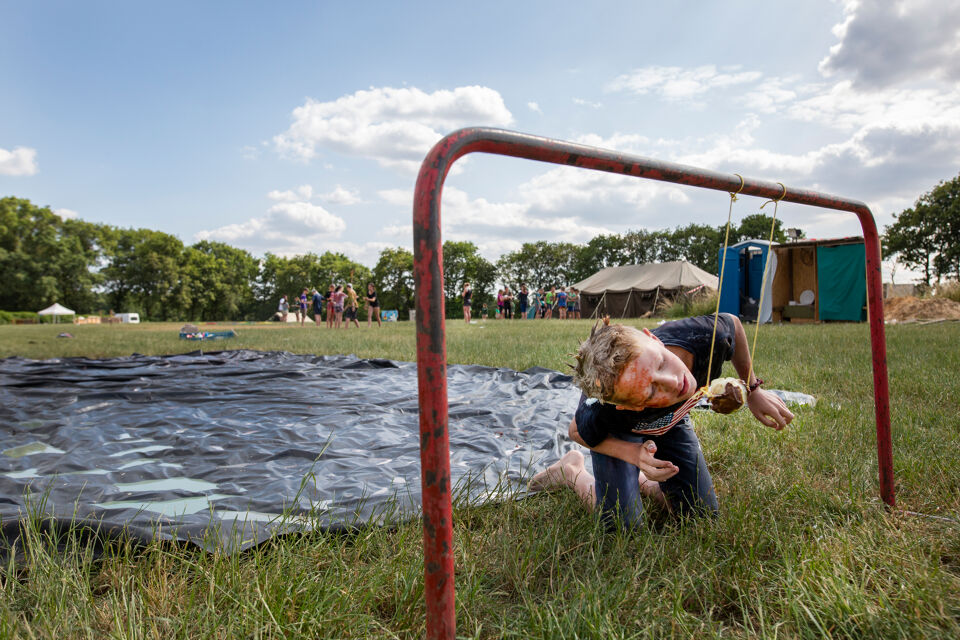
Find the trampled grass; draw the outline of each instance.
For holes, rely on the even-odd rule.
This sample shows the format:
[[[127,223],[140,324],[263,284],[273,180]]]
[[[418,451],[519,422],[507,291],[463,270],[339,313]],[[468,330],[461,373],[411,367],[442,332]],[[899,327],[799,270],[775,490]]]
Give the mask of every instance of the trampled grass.
[[[721,515],[709,520],[675,523],[651,508],[650,526],[632,534],[607,533],[571,494],[561,493],[455,511],[458,631],[462,637],[623,638],[701,637],[838,638],[960,638],[960,525],[949,521],[890,513],[879,503],[869,336],[865,323],[761,327],[756,367],[771,386],[811,393],[820,400],[815,408],[801,408],[791,428],[779,434],[761,426],[744,412],[728,416],[697,414],[696,423],[721,501]],[[420,524],[415,522],[388,529],[368,527],[350,534],[313,533],[276,539],[243,554],[228,556],[160,543],[139,549],[114,541],[98,557],[96,545],[77,533],[58,536],[32,530],[25,563],[0,573],[0,637],[53,638],[261,638],[422,637],[424,615]],[[899,507],[932,515],[960,518],[960,377],[960,323],[887,327],[897,490]],[[535,365],[560,369],[590,322],[494,322],[468,326],[450,321],[448,361],[524,369]],[[178,340],[176,324],[135,326],[0,326],[0,355],[38,358],[187,352],[201,345]],[[204,349],[243,348],[415,359],[413,325],[402,323],[381,329],[338,331],[238,324],[239,339],[202,345]],[[76,338],[55,338],[64,329]]]

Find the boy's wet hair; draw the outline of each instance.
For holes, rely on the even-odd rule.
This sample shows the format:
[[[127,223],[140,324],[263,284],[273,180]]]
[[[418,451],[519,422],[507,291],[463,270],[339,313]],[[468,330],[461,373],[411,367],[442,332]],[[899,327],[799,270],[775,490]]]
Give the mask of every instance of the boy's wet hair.
[[[575,364],[570,366],[574,369],[574,382],[587,396],[607,401],[613,397],[616,382],[624,368],[640,351],[640,338],[644,335],[636,329],[619,324],[610,325],[609,315],[595,323],[588,339],[581,343],[575,357]]]

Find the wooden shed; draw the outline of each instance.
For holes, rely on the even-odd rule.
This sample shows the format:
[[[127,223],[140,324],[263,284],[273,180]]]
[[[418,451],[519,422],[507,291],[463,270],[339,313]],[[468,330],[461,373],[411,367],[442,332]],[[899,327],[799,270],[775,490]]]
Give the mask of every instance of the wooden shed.
[[[862,321],[866,319],[866,274],[864,241],[861,236],[833,239],[801,241],[772,247],[777,259],[777,267],[773,277],[771,297],[774,322],[788,321],[800,323],[829,320]]]

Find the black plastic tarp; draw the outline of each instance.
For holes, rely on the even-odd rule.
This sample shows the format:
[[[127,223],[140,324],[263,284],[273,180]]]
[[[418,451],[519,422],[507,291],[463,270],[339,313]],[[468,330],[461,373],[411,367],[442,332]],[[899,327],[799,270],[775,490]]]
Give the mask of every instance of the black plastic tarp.
[[[40,361],[12,358],[0,361],[0,522],[9,546],[30,510],[62,527],[74,522],[145,541],[158,538],[190,541],[209,549],[238,550],[262,541],[277,531],[348,527],[367,522],[387,524],[419,515],[420,493],[416,364],[381,360],[363,360],[350,356],[308,356],[273,352],[233,351],[158,357],[140,356],[100,360],[75,358]],[[538,367],[524,372],[478,366],[450,366],[449,375],[451,462],[455,493],[474,504],[516,494],[534,472],[558,458],[570,445],[564,436],[578,398],[568,376]]]

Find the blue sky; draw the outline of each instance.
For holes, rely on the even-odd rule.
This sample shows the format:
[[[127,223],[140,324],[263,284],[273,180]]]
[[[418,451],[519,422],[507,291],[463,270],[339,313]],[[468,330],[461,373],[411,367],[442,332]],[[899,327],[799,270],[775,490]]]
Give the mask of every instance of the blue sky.
[[[337,250],[372,266],[383,247],[411,246],[410,210],[417,165],[431,145],[445,133],[465,125],[496,126],[817,189],[867,201],[881,226],[939,181],[957,176],[960,163],[960,6],[940,0],[759,2],[485,2],[228,3],[0,2],[0,194],[24,197],[70,216],[117,225],[161,229],[189,243],[205,238],[225,241],[257,254]],[[725,221],[727,198],[723,194],[509,159],[474,155],[459,163],[444,192],[444,238],[474,241],[491,260],[532,240],[584,242],[597,233]],[[786,223],[816,238],[860,234],[854,216],[785,204],[779,210]],[[746,197],[737,203],[735,218],[757,212],[761,201]]]

